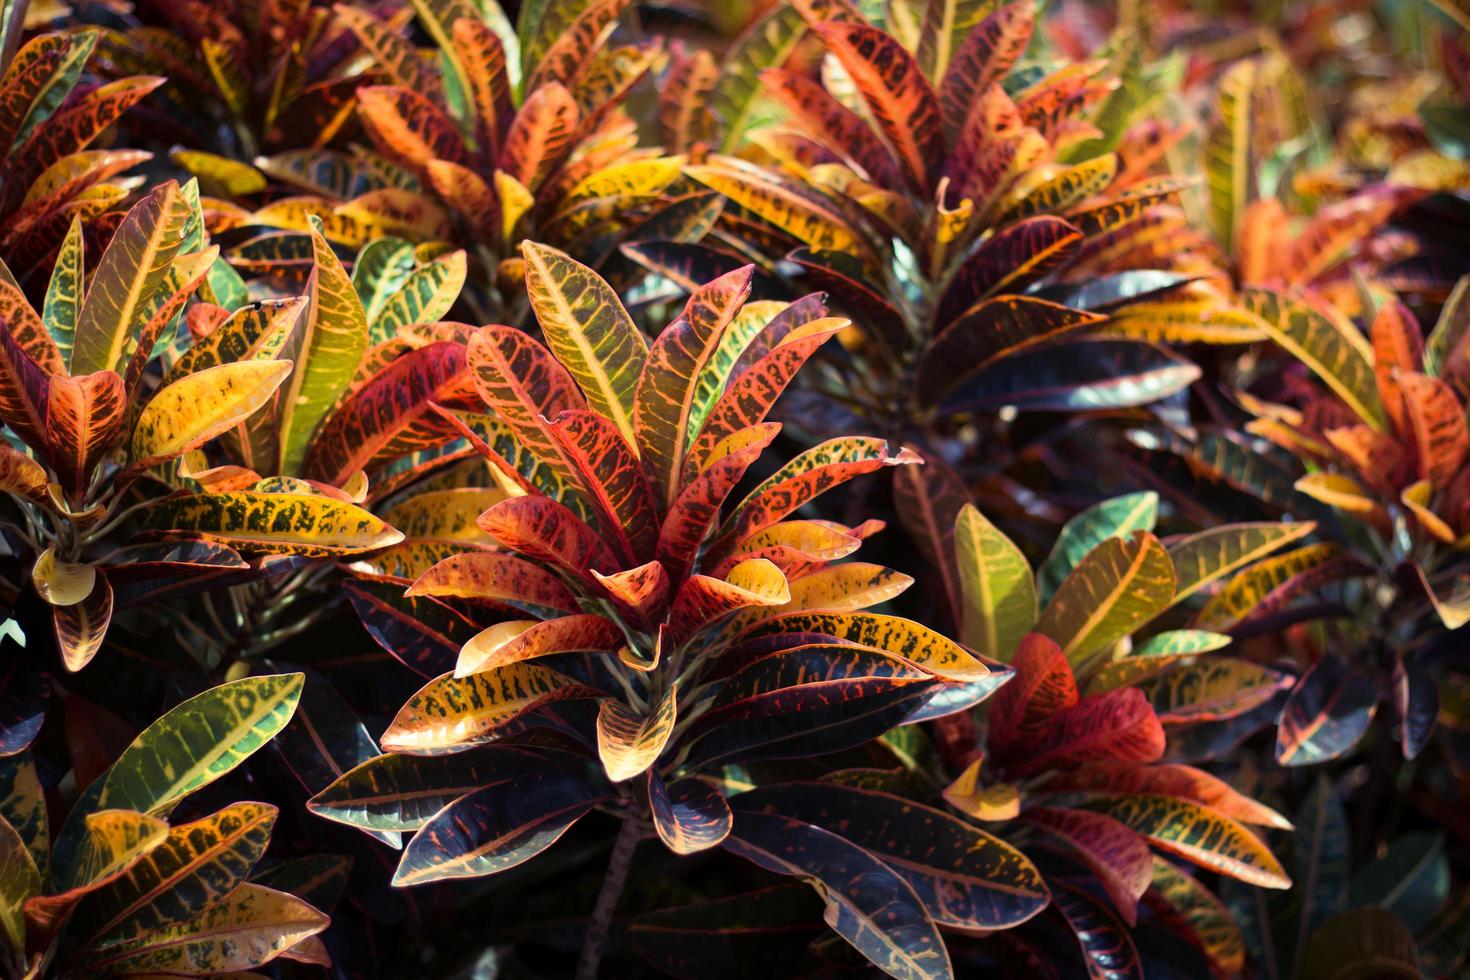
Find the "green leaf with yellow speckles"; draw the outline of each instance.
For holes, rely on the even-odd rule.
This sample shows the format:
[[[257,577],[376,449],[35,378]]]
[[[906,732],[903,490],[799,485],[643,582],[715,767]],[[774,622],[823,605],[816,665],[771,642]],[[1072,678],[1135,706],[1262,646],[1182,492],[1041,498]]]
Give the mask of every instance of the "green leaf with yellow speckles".
[[[1288,888],[1292,884],[1279,862],[1260,839],[1237,821],[1213,809],[1191,801],[1153,794],[1135,794],[1097,802],[1091,807],[1116,819],[1148,838],[1161,849],[1188,859],[1208,869],[1264,888]]]
[[[217,686],[176,706],[143,731],[123,752],[104,777],[96,808],[127,809],[150,814],[166,814],[179,800],[228,773],[265,744],[290,720],[300,696],[304,675],[298,673],[249,677]]]
[[[58,252],[46,293],[42,310],[42,319],[54,342],[63,364],[69,364],[83,291],[84,243],[80,218],[74,218]]]
[[[965,504],[956,520],[954,535],[963,606],[961,638],[969,646],[1001,662],[1009,663],[1022,638],[1036,622],[1038,607],[1035,584],[1030,567],[1021,551],[971,504]]]
[[[1159,498],[1152,490],[1107,499],[1077,514],[1065,524],[1050,553],[1037,572],[1042,600],[1047,602],[1070,572],[1093,548],[1110,537],[1126,536],[1137,530],[1152,531],[1156,523]]]
[[[221,364],[273,358],[283,348],[296,321],[306,304],[305,296],[250,304],[235,311],[207,337],[193,344],[170,368],[165,376],[165,384],[183,376]]]
[[[122,975],[206,971],[215,976],[262,966],[304,940],[326,929],[330,918],[306,902],[292,895],[246,881],[222,899],[188,920],[160,928],[153,928],[141,937],[81,957],[88,970],[114,971]]]
[[[1307,521],[1290,524],[1274,523],[1233,524],[1207,529],[1172,543],[1167,550],[1176,569],[1177,581],[1174,602],[1178,602],[1231,573],[1315,531],[1316,523]]]
[[[277,807],[257,802],[241,802],[196,821],[176,826],[114,882],[84,897],[65,929],[65,947],[77,951],[113,949],[142,940],[160,929],[189,920],[232,892],[244,879],[265,850],[278,814]]]
[[[299,365],[282,391],[280,414],[280,471],[286,475],[297,475],[318,426],[348,386],[369,345],[369,329],[363,305],[339,261],[325,238],[321,224],[313,215],[311,237],[315,265],[307,284],[308,306],[298,322],[284,352]]]
[[[1301,301],[1268,290],[1250,289],[1241,294],[1242,315],[1310,369],[1367,423],[1382,431],[1387,424],[1374,373],[1372,351],[1366,338],[1350,323],[1340,323]]]
[[[150,527],[253,552],[318,557],[363,553],[394,545],[403,540],[403,534],[360,507],[324,495],[243,491],[186,495],[164,501],[150,511],[146,521]]]
[[[633,417],[636,388],[648,357],[648,345],[613,290],[595,272],[558,250],[526,241],[522,249],[526,265],[526,283],[532,309],[557,360],[572,374],[592,408],[612,422],[630,446],[638,446]]]
[[[153,310],[149,304],[164,285],[170,269],[183,243],[185,226],[191,211],[178,183],[171,181],[160,185],[129,212],[100,259],[78,313],[70,365],[71,374],[80,375],[109,370],[121,371],[126,361],[129,343],[139,336]]]
[[[410,325],[437,321],[452,307],[464,284],[467,271],[467,261],[464,251],[458,250],[435,260],[412,272],[369,321],[371,343],[379,343],[395,336]]]

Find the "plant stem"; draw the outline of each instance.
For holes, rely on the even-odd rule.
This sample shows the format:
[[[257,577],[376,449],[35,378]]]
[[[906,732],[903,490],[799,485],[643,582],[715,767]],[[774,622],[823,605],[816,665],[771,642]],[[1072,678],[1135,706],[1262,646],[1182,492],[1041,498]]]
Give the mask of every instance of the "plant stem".
[[[615,841],[609,862],[584,939],[574,980],[595,980],[605,948],[616,908],[625,886],[636,846],[642,835],[642,823],[633,813],[625,816]]]

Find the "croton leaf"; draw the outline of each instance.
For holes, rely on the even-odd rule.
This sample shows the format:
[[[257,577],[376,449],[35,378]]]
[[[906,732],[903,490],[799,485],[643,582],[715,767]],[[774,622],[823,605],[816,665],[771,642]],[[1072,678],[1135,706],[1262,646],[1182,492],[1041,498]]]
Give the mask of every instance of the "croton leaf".
[[[1315,763],[1338,757],[1351,749],[1366,732],[1378,707],[1378,691],[1374,682],[1335,654],[1327,654],[1308,670],[1294,687],[1281,714],[1276,745],[1276,758],[1281,765],[1294,766]]]
[[[1102,814],[1076,809],[1066,809],[1041,806],[1026,809],[1026,820],[1065,842],[1070,851],[1090,869],[1122,918],[1130,927],[1136,925],[1138,902],[1152,881],[1154,857],[1144,839],[1117,820]]]
[[[385,750],[426,755],[458,750],[493,739],[497,731],[534,709],[557,700],[596,698],[602,693],[548,668],[532,663],[517,662],[464,677],[444,676],[429,682],[404,704],[380,741]]]
[[[1047,906],[1050,893],[1039,871],[1021,852],[999,839],[954,816],[890,794],[829,782],[800,782],[766,786],[736,797],[733,802],[742,820],[747,811],[761,811],[819,826],[843,837],[889,865],[906,880],[935,922],[941,926],[970,930],[1006,928],[1027,920]]]
[[[860,23],[828,23],[816,26],[817,32],[850,76],[885,136],[894,147],[916,185],[927,188],[930,164],[941,144],[941,123],[937,96],[915,59],[894,39],[879,29]]]
[[[1212,809],[1190,801],[1156,795],[1141,794],[1097,802],[1095,809],[1120,821],[1135,831],[1146,836],[1158,846],[1220,873],[1266,888],[1289,888],[1292,882],[1279,863],[1257,836],[1236,821]]]
[[[954,977],[945,945],[932,919],[910,884],[876,856],[844,838],[812,824],[779,814],[738,808],[734,828],[722,847],[772,872],[805,879],[814,885],[827,903],[826,922],[850,944],[889,975],[907,980],[931,980]]]
[[[757,660],[733,675],[721,689],[709,712],[692,724],[686,737],[692,748],[688,763],[697,767],[728,761],[816,756],[860,744],[903,721],[939,687],[929,675],[887,655],[858,646],[814,643],[774,653]]]
[[[381,755],[365,761],[346,772],[308,801],[308,808],[318,816],[367,830],[382,832],[417,831],[448,804],[472,792],[506,784],[512,777],[539,771],[547,766],[546,760],[530,752],[507,746],[489,745],[454,754],[433,756]]]
[[[956,411],[997,411],[1009,405],[1019,410],[1077,412],[1133,407],[1159,401],[1186,389],[1200,377],[1200,367],[1159,345],[1131,340],[1086,338],[1053,347],[1037,347],[993,363],[956,390],[945,402],[945,409]]]
[[[1241,300],[1255,324],[1272,339],[1304,363],[1367,423],[1381,429],[1386,423],[1372,368],[1372,353],[1367,341],[1350,325],[1342,325],[1303,303],[1266,290],[1247,290]]]
[[[491,875],[524,862],[554,844],[575,822],[588,813],[609,792],[571,774],[552,770],[513,775],[504,783],[472,792],[446,807],[422,826],[408,844],[392,881],[397,887],[455,878]]]
[[[514,606],[544,617],[576,613],[579,607],[573,594],[559,578],[537,565],[507,553],[484,551],[453,555],[435,564],[411,584],[405,595],[414,596],[486,599]]]
[[[170,829],[166,839],[143,855],[127,872],[111,884],[84,897],[66,928],[75,949],[135,942],[160,927],[185,922],[234,890],[264,852],[278,809],[265,803],[237,803],[205,818]]]
[[[285,351],[297,365],[283,391],[280,412],[280,470],[291,476],[299,471],[318,426],[348,386],[370,342],[366,313],[349,277],[325,237],[319,220],[313,222],[311,232],[313,267],[307,286],[308,307],[298,320]]]
[[[746,266],[699,287],[692,293],[680,316],[663,331],[652,346],[635,389],[633,421],[637,435],[637,449],[644,473],[662,509],[666,509],[678,493],[688,451],[688,433],[695,414],[699,379],[714,358],[721,336],[749,294],[754,266]]]
[[[179,184],[170,181],[159,186],[130,210],[98,263],[77,318],[70,368],[73,376],[103,371],[122,371],[131,341],[139,334],[152,311],[148,304],[162,286],[184,239],[184,228],[190,212]]]
[[[148,514],[148,524],[170,535],[198,538],[237,549],[265,553],[319,557],[362,553],[401,543],[404,535],[358,506],[320,494],[235,492],[192,494],[166,500],[153,508]]]
[[[1153,491],[1143,491],[1107,499],[1084,510],[1067,521],[1047,557],[1038,570],[1038,579],[1044,601],[1049,600],[1070,572],[1098,545],[1111,537],[1126,537],[1138,530],[1153,531],[1156,522],[1159,498]]]
[[[1182,932],[1191,943],[1208,957],[1218,977],[1239,976],[1245,965],[1245,944],[1241,928],[1221,901],[1197,879],[1184,873],[1165,859],[1155,856],[1152,883],[1144,901],[1169,925]]]
[[[1138,951],[1129,932],[1120,919],[1102,902],[1083,889],[1064,883],[1057,883],[1054,888],[1054,901],[1065,922],[1078,940],[1089,977],[1098,980],[1143,980],[1144,974]]]
[[[339,486],[356,471],[372,467],[385,459],[448,442],[452,432],[434,407],[435,402],[448,399],[468,387],[464,346],[452,341],[441,341],[407,352],[351,394],[326,418],[308,450],[302,465],[302,474]]]
[[[292,370],[291,361],[245,360],[215,365],[186,375],[162,389],[150,399],[137,421],[132,438],[133,466],[144,467],[175,457],[200,446],[232,428],[256,411],[270,399]]]
[[[531,306],[552,351],[577,382],[593,408],[614,424],[629,446],[639,445],[633,419],[636,388],[648,357],[647,344],[612,289],[590,269],[554,249],[526,241],[522,247]]]
[[[1317,525],[1313,522],[1297,522],[1292,524],[1273,523],[1235,524],[1207,529],[1169,544],[1168,551],[1176,571],[1176,586],[1174,599],[1176,603],[1198,592],[1206,586],[1314,531]]]
[[[955,555],[963,598],[962,639],[967,645],[1003,662],[1009,662],[1021,640],[1035,624],[1038,609],[1035,585],[1030,567],[1021,551],[972,505],[967,504],[960,511],[954,527]]]
[[[164,820],[128,810],[100,810],[85,817],[85,833],[64,876],[57,880],[51,894],[35,896],[26,902],[25,913],[28,927],[38,936],[52,937],[84,896],[115,881],[169,837],[169,827]]]
[[[1127,539],[1109,538],[1091,550],[1061,584],[1042,612],[1035,628],[1059,643],[1074,665],[1079,665],[1157,616],[1173,602],[1176,575],[1167,553],[1157,538],[1145,531],[1136,531]]]
[[[326,929],[330,918],[299,898],[245,881],[221,900],[187,921],[150,931],[142,938],[108,947],[107,951],[82,957],[87,969],[113,970],[125,974],[159,971],[236,971],[261,966],[293,949],[297,944]]]
[[[650,811],[655,830],[662,842],[674,853],[684,855],[698,852],[719,845],[729,834],[733,826],[733,814],[723,795],[709,782],[696,778],[679,779],[667,785],[654,769],[649,769],[647,774]]]
[[[470,639],[461,649],[455,668],[455,675],[461,677],[536,658],[565,653],[594,653],[611,651],[623,644],[625,638],[620,628],[612,621],[596,614],[576,614],[543,621],[511,620],[491,626]]]

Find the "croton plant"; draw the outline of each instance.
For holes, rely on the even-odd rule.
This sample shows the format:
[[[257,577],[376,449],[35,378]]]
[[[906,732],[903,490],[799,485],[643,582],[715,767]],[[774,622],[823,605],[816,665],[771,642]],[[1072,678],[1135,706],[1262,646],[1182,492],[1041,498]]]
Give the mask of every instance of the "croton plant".
[[[1141,4],[1023,0],[781,0],[753,5],[602,0],[0,1],[0,977],[868,977],[1457,977],[1470,970],[1470,664],[1470,237],[1470,17],[1452,3]]]

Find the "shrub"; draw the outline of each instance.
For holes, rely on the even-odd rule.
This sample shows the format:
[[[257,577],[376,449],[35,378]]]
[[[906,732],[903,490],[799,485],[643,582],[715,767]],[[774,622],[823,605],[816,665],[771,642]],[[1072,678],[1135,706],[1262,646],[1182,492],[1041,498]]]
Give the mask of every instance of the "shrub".
[[[743,7],[592,0],[83,4],[0,2],[0,954],[4,976],[898,976],[1458,976],[1470,944],[1462,816],[1470,718],[1466,340],[1467,20],[1450,4],[1216,6],[793,0]]]

